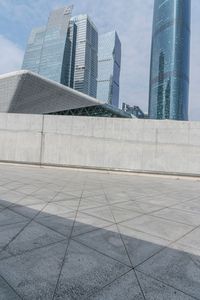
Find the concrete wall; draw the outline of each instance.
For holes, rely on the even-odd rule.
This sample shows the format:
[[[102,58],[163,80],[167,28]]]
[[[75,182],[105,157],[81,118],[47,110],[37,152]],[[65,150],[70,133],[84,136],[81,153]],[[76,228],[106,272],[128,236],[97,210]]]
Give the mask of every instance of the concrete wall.
[[[25,115],[11,114],[0,114],[0,161],[9,161],[52,165],[71,166],[126,170],[148,172],[187,174],[200,175],[200,122],[153,121],[147,120],[103,118],[58,116]]]
[[[8,161],[29,163],[30,162],[36,163],[40,163],[41,157],[41,133],[43,121],[43,116],[39,115],[24,115],[1,113],[0,116],[0,161]]]

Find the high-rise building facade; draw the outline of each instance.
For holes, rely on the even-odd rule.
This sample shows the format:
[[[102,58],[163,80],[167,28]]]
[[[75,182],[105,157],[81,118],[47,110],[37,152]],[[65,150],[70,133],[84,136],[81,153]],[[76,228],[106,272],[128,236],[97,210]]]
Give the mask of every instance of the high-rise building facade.
[[[39,73],[39,69],[40,63],[41,54],[42,50],[43,42],[45,35],[46,27],[44,26],[45,27],[35,28],[33,29],[29,37],[29,38],[24,56],[23,64],[22,65],[22,69],[26,69],[36,73]]]
[[[22,69],[26,69],[37,73],[47,78],[66,85],[69,80],[69,73],[66,67],[70,58],[70,42],[67,35],[68,33],[71,16],[71,7],[66,7],[55,10],[51,13],[48,20],[47,26],[45,27],[33,29],[28,42],[27,47],[24,58]]]
[[[119,107],[119,92],[120,78],[121,56],[121,43],[118,36],[116,32],[110,32],[99,36],[98,57],[98,69],[97,92],[97,98],[108,103],[117,107]]]
[[[97,88],[97,79],[98,57],[98,33],[96,27],[87,15],[81,15],[72,18],[71,21],[76,25],[77,29],[76,45],[75,60],[74,83],[73,87],[77,90],[96,98]]]
[[[98,47],[98,34],[94,25],[87,15],[81,15],[77,17],[71,17],[72,7],[65,7],[53,11],[50,15],[48,21],[47,26],[33,29],[29,38],[23,62],[22,69],[29,70],[39,74],[47,78],[75,89],[91,96],[96,97],[97,87],[97,73],[98,61],[97,57]]]
[[[163,119],[188,120],[189,78],[190,44],[190,24],[191,0],[154,0],[154,7],[153,29],[152,42],[151,58],[150,81],[149,104],[149,118],[154,119]]]

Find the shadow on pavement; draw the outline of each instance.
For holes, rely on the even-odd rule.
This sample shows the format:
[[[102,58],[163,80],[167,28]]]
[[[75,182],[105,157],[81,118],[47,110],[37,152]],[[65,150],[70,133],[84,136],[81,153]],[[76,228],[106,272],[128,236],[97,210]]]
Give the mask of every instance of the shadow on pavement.
[[[84,209],[84,201],[73,199],[67,201],[45,202],[38,199],[38,203],[34,203],[33,207],[14,203],[1,199],[0,204],[0,299],[38,299],[46,300],[53,299],[123,299],[172,300],[179,299],[183,300],[200,299],[200,256],[198,256],[198,249],[192,250],[183,243],[175,242],[134,229],[123,223],[123,213],[120,220],[114,210],[110,209],[110,218],[102,213],[102,216],[94,216]],[[139,219],[140,213],[132,218]]]

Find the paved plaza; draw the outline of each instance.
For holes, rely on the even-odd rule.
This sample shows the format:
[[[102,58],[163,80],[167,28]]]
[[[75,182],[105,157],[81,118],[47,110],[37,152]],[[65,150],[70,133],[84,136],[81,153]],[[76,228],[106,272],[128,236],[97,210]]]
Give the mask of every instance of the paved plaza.
[[[20,165],[0,164],[0,300],[36,299],[47,300],[75,299],[118,300],[185,300],[200,299],[200,178],[184,178],[91,171],[85,170],[54,168],[44,168]]]

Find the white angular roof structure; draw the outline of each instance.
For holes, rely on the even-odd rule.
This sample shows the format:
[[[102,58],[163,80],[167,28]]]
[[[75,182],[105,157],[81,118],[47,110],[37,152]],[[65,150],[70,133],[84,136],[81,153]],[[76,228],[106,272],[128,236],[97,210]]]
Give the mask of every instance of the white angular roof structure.
[[[96,99],[65,86],[40,76],[41,75],[24,70],[14,72],[3,75],[0,76],[0,112],[35,114],[48,114],[59,113],[71,110],[93,107],[102,107],[110,112],[113,116],[124,117],[128,118],[130,115],[105,103],[100,102]]]

